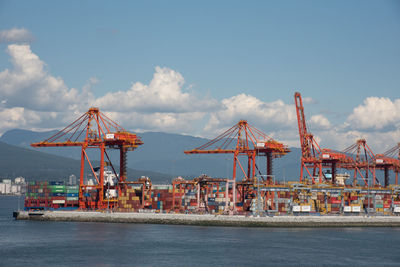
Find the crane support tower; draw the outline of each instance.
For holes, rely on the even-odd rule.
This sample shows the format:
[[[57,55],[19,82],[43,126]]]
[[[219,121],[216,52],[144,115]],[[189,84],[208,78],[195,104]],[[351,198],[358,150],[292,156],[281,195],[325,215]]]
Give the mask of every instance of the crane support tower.
[[[233,154],[233,168],[232,179],[228,179],[227,186],[232,185],[233,195],[234,209],[236,209],[236,184],[237,170],[239,167],[244,176],[244,181],[252,181],[256,174],[256,168],[261,175],[261,173],[256,163],[256,156],[266,156],[266,183],[272,183],[273,158],[278,158],[290,152],[289,148],[285,145],[275,140],[256,128],[248,124],[247,120],[242,120],[230,128],[205,144],[192,150],[183,151],[186,154]],[[243,156],[247,157],[247,172],[239,160],[239,156]]]
[[[135,134],[129,132],[120,126],[95,107],[91,107],[90,109],[69,125],[54,135],[44,141],[30,144],[33,147],[81,147],[80,183],[79,196],[79,205],[82,209],[87,208],[88,202],[84,200],[84,193],[88,192],[97,194],[97,201],[90,207],[94,208],[105,209],[117,201],[110,198],[110,189],[121,191],[121,186],[126,179],[126,157],[127,151],[131,151],[143,144],[140,138]],[[115,185],[105,187],[104,170],[106,165],[110,165],[118,181]],[[117,174],[108,154],[106,149],[118,149],[120,156],[119,174]],[[100,149],[100,164],[98,173],[90,160],[87,151],[89,149]],[[84,184],[85,164],[87,162],[92,174],[95,179],[97,184],[93,185]],[[108,162],[104,159],[107,158]]]
[[[331,180],[332,184],[335,184],[336,170],[340,164],[353,162],[352,158],[344,153],[326,148],[322,149],[312,134],[308,131],[301,94],[297,91],[294,95],[295,101],[298,124],[301,149],[302,154],[301,155],[300,181],[303,181],[307,174],[311,177],[313,184],[317,182],[322,183],[324,179],[327,180],[327,178],[322,169],[329,169],[332,175]]]
[[[367,186],[369,179],[369,175],[372,175],[372,182],[375,187],[377,181],[376,176],[375,155],[368,145],[365,139],[358,139],[355,143],[344,150],[343,152],[349,155],[353,155],[353,162],[349,163],[343,163],[340,167],[347,169],[354,170],[353,181],[353,185],[356,186],[357,182],[357,175],[359,175]]]
[[[382,154],[377,154],[375,158],[375,162],[376,168],[380,169],[384,171],[384,176],[385,186],[386,188],[389,184],[389,171],[392,170],[395,174],[395,184],[398,185],[398,180],[400,169],[400,143],[397,144],[397,145],[391,148]]]

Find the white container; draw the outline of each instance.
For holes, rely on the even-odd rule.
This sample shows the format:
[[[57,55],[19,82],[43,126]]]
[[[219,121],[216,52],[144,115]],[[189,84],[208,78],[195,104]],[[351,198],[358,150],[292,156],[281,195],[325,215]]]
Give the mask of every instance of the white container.
[[[114,139],[114,134],[106,134],[106,139]]]
[[[301,210],[301,206],[293,206],[293,210],[292,208],[293,212],[300,212]]]
[[[257,147],[261,147],[261,148],[265,147],[265,143],[262,143],[260,142],[256,144]]]
[[[118,193],[116,189],[107,189],[106,192],[106,197],[109,198],[116,198],[118,195]]]
[[[400,213],[400,206],[395,206],[393,212],[396,213]]]
[[[350,206],[344,206],[343,211],[346,212],[351,212],[352,211],[352,207]]]
[[[361,212],[361,206],[352,206],[352,212]]]
[[[311,210],[311,206],[301,206],[301,212],[310,212]]]
[[[53,202],[52,200],[53,204],[64,204],[65,202],[65,200],[53,200]]]
[[[3,179],[3,183],[7,184],[11,184],[11,182],[12,184],[11,179]]]

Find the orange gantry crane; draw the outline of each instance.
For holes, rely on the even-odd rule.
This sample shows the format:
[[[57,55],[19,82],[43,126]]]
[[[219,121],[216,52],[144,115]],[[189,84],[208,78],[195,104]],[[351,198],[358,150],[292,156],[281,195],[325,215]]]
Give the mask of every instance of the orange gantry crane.
[[[232,184],[234,206],[236,203],[236,185],[237,167],[243,172],[245,181],[250,181],[255,176],[257,167],[256,162],[256,156],[266,156],[266,165],[267,178],[266,183],[272,183],[272,174],[273,158],[281,157],[291,151],[289,149],[286,145],[276,141],[261,131],[254,127],[250,126],[246,120],[242,120],[215,138],[203,145],[192,150],[183,151],[186,154],[233,154],[233,170],[232,179],[227,179],[227,185]],[[247,172],[239,160],[239,156],[247,156]]]
[[[323,172],[323,169],[330,169],[332,176],[332,183],[335,183],[336,169],[342,164],[348,164],[353,162],[353,159],[344,153],[337,151],[320,147],[313,135],[308,131],[305,117],[303,104],[301,95],[298,91],[294,94],[298,124],[301,150],[300,182],[305,178],[304,169],[312,180],[312,183],[316,183],[316,178],[318,178],[319,182],[323,182],[323,178],[327,178]],[[311,168],[313,172],[309,172]]]
[[[95,189],[97,195],[94,199],[95,204],[92,208],[103,209],[110,205],[110,190],[121,190],[120,186],[126,179],[126,161],[127,151],[131,151],[143,144],[140,138],[135,134],[129,132],[108,117],[97,108],[93,107],[69,125],[54,135],[44,141],[30,144],[33,147],[81,147],[80,185],[79,194],[79,208],[87,208],[87,201],[84,200],[83,192],[87,189]],[[118,180],[117,185],[109,186],[105,186],[104,174],[105,160],[106,156],[109,164]],[[87,149],[100,149],[100,165],[99,172],[97,173],[87,153]],[[118,149],[120,152],[120,157],[119,176],[111,162],[107,149]],[[84,178],[85,162],[87,162],[94,177],[97,183],[94,185],[84,185]]]
[[[398,178],[400,170],[400,143],[397,144],[397,145],[391,148],[382,154],[377,154],[375,158],[375,167],[384,171],[384,176],[385,186],[386,188],[389,184],[389,170],[393,170],[395,174],[395,184],[398,185]]]
[[[341,166],[342,168],[354,170],[353,181],[354,187],[357,183],[357,175],[358,173],[363,180],[365,185],[369,185],[369,175],[372,174],[372,181],[374,186],[377,182],[376,177],[376,171],[375,160],[376,156],[368,145],[365,139],[358,139],[355,143],[350,146],[343,151],[345,153],[353,156],[353,162],[349,163],[343,163]],[[363,169],[365,172],[364,174],[362,173]]]

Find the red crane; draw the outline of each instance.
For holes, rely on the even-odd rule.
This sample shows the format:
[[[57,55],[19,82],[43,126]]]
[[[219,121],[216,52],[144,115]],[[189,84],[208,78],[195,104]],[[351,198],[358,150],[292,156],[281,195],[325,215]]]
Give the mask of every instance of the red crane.
[[[232,180],[228,180],[228,183],[233,183],[233,202],[236,203],[236,184],[237,168],[240,168],[244,175],[244,180],[249,181],[255,176],[257,167],[256,162],[256,156],[266,156],[266,160],[267,182],[272,183],[272,162],[273,158],[281,157],[290,151],[286,145],[276,141],[258,129],[249,125],[247,121],[242,120],[212,140],[203,145],[192,150],[184,151],[185,154],[233,154],[233,171]],[[239,156],[247,156],[247,173],[239,160]]]
[[[375,160],[375,155],[367,144],[365,139],[359,139],[355,143],[344,150],[343,152],[350,155],[353,155],[353,162],[349,163],[345,163],[340,166],[347,169],[354,169],[353,182],[354,187],[357,182],[357,175],[358,173],[366,185],[368,185],[369,173],[372,174],[373,181],[373,185],[377,184],[376,183]],[[362,173],[363,169],[365,172],[365,174]]]
[[[397,144],[397,145],[391,148],[382,154],[377,154],[375,158],[375,162],[376,168],[383,169],[384,173],[385,186],[386,188],[389,184],[389,170],[393,170],[395,174],[395,184],[398,185],[398,178],[400,170],[400,143]]]
[[[115,185],[114,186],[105,188],[104,176],[105,156],[108,160],[108,162],[118,180],[119,185],[126,180],[126,157],[127,151],[131,151],[143,144],[140,138],[136,134],[130,133],[108,117],[97,108],[92,107],[85,113],[69,125],[51,137],[41,142],[31,144],[32,147],[81,147],[80,185],[79,194],[79,204],[80,208],[85,208],[87,203],[83,198],[83,191],[90,188],[97,189],[97,195],[94,208],[98,208],[102,209],[107,207],[110,202],[110,195],[106,196],[106,189],[117,189],[120,193],[120,187]],[[94,167],[88,156],[87,149],[100,149],[100,164],[99,173],[96,172]],[[118,149],[120,152],[120,163],[118,176],[108,154],[106,149]],[[94,177],[95,177],[97,185],[84,185],[84,178],[85,162],[87,162]]]
[[[340,163],[349,163],[353,160],[345,154],[341,152],[329,149],[322,149],[317,142],[312,134],[308,131],[306,122],[301,94],[297,91],[294,95],[295,101],[298,124],[300,141],[301,149],[302,153],[301,158],[300,177],[300,181],[302,181],[304,177],[304,169],[307,173],[312,178],[312,182],[315,183],[315,179],[317,172],[320,184],[325,176],[322,169],[329,168],[332,174],[332,183],[335,183],[336,169]],[[313,172],[309,172],[311,168]]]

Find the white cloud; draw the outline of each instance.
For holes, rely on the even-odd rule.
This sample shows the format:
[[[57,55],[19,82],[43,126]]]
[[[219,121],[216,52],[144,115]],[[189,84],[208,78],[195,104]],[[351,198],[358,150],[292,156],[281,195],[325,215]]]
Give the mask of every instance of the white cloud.
[[[211,131],[216,133],[229,126],[231,126],[242,119],[247,119],[250,124],[255,124],[252,122],[257,122],[255,126],[257,127],[261,127],[266,131],[271,131],[275,130],[275,127],[279,127],[279,129],[296,127],[296,119],[295,106],[286,104],[283,101],[279,100],[271,102],[264,102],[251,95],[240,94],[238,95],[221,100],[222,109],[212,113],[208,122],[204,129],[206,132]]]
[[[357,130],[353,130],[349,131],[344,129],[338,128],[334,128],[327,131],[321,131],[317,132],[317,136],[319,144],[324,148],[329,148],[338,150],[342,151],[351,145],[355,143],[359,139],[366,139],[368,145],[375,154],[382,153],[388,149],[394,146],[399,142],[400,138],[400,129],[396,129],[391,131],[383,132],[376,132],[371,131],[367,132]]]
[[[107,116],[118,122],[119,124],[125,128],[141,132],[146,131],[161,131],[177,133],[184,134],[192,134],[196,124],[205,116],[203,112],[174,113],[162,113],[158,112],[152,113],[126,112],[106,112]]]
[[[369,97],[364,100],[364,104],[354,108],[353,113],[348,117],[347,122],[350,127],[354,129],[371,129],[380,130],[387,126],[391,126],[400,127],[400,98],[393,101],[388,98],[382,97]]]
[[[303,97],[302,100],[303,104],[315,104],[319,102],[317,101],[311,97]]]
[[[13,69],[6,69],[0,73],[0,100],[5,103],[7,107],[22,107],[34,110],[51,111],[59,111],[67,109],[76,108],[76,103],[80,98],[79,91],[73,88],[69,89],[61,78],[52,76],[46,71],[44,62],[40,60],[38,56],[32,52],[29,45],[20,45],[12,44],[7,47],[7,52],[10,56]],[[87,92],[85,97],[88,97]]]
[[[179,73],[171,69],[167,68],[156,67],[155,72],[151,81],[148,85],[143,84],[139,82],[134,83],[130,89],[126,91],[111,92],[96,100],[96,105],[105,109],[116,111],[126,111],[155,112],[173,113],[198,111],[205,110],[216,107],[217,102],[213,99],[208,98],[204,99],[198,99],[192,94],[183,90],[184,80],[183,76]]]
[[[162,131],[204,136],[212,138],[243,118],[275,139],[291,146],[299,146],[297,119],[294,105],[285,103],[281,100],[267,102],[244,93],[222,99],[218,101],[210,97],[199,97],[190,89],[184,87],[185,80],[180,73],[168,68],[156,67],[152,80],[147,84],[136,82],[128,89],[109,93],[96,99],[90,90],[100,81],[95,77],[91,77],[81,89],[69,88],[60,77],[53,76],[46,69],[46,65],[37,55],[32,52],[29,45],[10,44],[6,50],[10,57],[12,68],[0,71],[0,133],[13,128],[38,129],[60,128],[73,121],[91,106],[95,105],[126,129],[137,131]],[[311,131],[323,147],[341,150],[352,144],[359,138],[366,138],[369,145],[380,153],[400,141],[400,99],[392,100],[386,98],[370,97],[364,100],[364,104],[355,108],[344,124],[336,126],[330,122],[327,115],[315,114],[308,121],[311,126]],[[312,98],[304,98],[302,102],[315,103]]]
[[[314,115],[310,118],[310,122],[312,127],[314,130],[319,129],[327,129],[331,127],[331,123],[329,121],[325,116],[318,114],[319,115]]]
[[[33,41],[34,39],[32,35],[27,29],[23,28],[13,28],[8,30],[0,31],[0,43],[4,42],[5,43],[9,42],[10,43],[28,43]]]
[[[26,126],[31,124],[35,124],[41,121],[40,115],[39,117],[37,113],[25,109],[21,107],[13,107],[15,108],[4,109],[0,109],[0,117],[1,125],[0,129],[4,130],[5,129],[13,129],[13,128]]]
[[[129,90],[110,93],[96,100],[90,89],[100,81],[95,77],[91,77],[81,90],[67,87],[61,78],[52,76],[46,69],[46,64],[35,54],[31,50],[29,45],[22,45],[10,44],[7,49],[13,67],[0,72],[0,110],[3,120],[0,124],[0,133],[12,128],[48,128],[64,126],[74,120],[93,105],[100,107],[102,111],[110,111],[123,126],[128,129],[179,132],[190,133],[194,122],[203,118],[206,112],[215,107],[218,102],[209,98],[199,99],[192,94],[183,90],[184,79],[181,74],[170,69],[157,67],[152,81],[147,85],[137,82]]]

